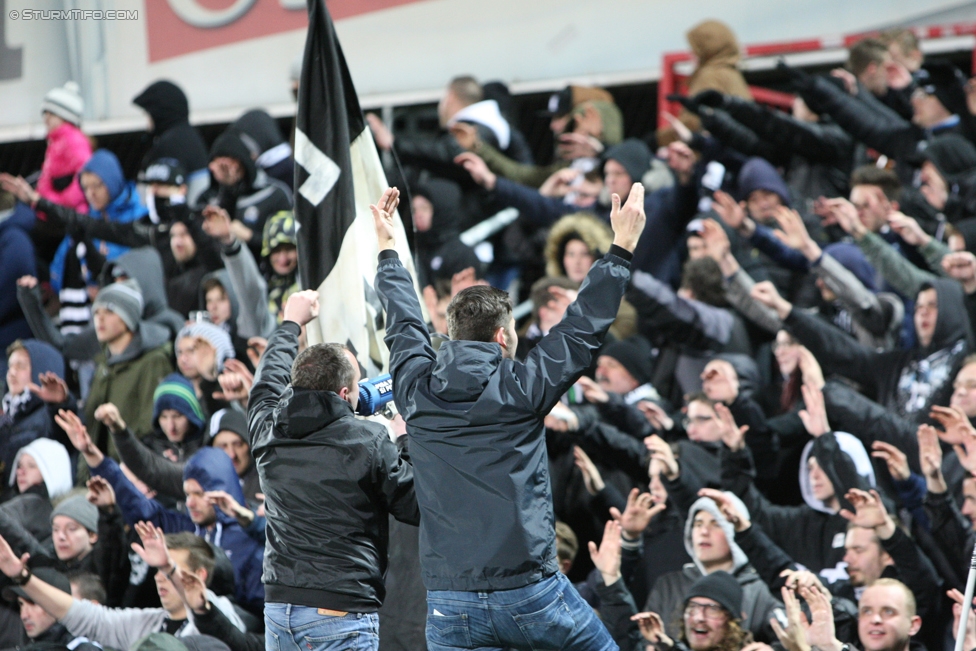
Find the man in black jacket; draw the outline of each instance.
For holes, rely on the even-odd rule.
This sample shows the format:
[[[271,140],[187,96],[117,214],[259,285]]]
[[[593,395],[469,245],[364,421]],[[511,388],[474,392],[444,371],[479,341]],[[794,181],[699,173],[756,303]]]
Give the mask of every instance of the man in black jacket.
[[[313,319],[318,311],[317,294],[311,290],[292,295],[285,307],[284,321],[271,337],[251,390],[248,417],[250,443],[266,498],[267,536],[263,579],[266,594],[265,619],[268,641],[285,636],[298,646],[312,650],[332,648],[321,640],[340,636],[359,636],[378,649],[378,611],[385,594],[383,578],[387,568],[389,514],[408,524],[417,524],[419,517],[411,467],[405,453],[403,436],[395,447],[385,427],[355,418],[354,410],[358,402],[359,365],[348,351],[338,344],[315,344],[298,355],[300,328]]]
[[[428,593],[427,646],[443,649],[486,647],[588,649],[616,649],[608,632],[558,569],[543,419],[589,365],[615,317],[629,277],[629,261],[645,224],[643,185],[635,183],[625,206],[614,193],[610,220],[616,234],[610,252],[593,266],[563,320],[530,352],[523,364],[514,361],[517,342],[508,294],[489,287],[471,287],[457,293],[447,310],[450,339],[434,354],[411,278],[395,254],[392,213],[398,203],[398,191],[389,188],[373,211],[381,253],[375,286],[387,312],[387,334],[396,406],[406,420],[417,472],[417,497],[422,513],[420,536],[421,566]]]

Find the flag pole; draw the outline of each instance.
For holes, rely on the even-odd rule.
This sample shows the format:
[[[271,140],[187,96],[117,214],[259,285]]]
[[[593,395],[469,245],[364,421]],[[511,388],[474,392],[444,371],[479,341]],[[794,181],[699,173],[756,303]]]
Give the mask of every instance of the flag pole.
[[[965,639],[969,615],[972,610],[972,603],[976,586],[976,548],[974,548],[968,575],[962,606],[962,611],[960,615],[960,620],[956,635],[954,651],[972,651],[964,649]]]

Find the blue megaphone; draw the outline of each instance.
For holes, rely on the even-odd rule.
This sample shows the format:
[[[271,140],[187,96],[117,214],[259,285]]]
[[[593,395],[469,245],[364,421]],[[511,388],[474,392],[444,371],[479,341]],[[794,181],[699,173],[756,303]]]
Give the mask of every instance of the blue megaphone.
[[[384,374],[374,378],[360,380],[359,385],[359,400],[356,413],[365,416],[370,416],[383,409],[385,405],[393,399],[393,382],[390,374]]]

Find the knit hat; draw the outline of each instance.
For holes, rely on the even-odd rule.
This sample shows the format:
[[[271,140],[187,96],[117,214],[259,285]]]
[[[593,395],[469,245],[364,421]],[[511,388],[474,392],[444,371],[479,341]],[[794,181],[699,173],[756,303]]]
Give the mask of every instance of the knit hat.
[[[274,249],[282,245],[289,244],[297,246],[297,222],[291,210],[282,210],[270,217],[265,225],[262,238],[262,257],[268,257]]]
[[[601,356],[608,356],[619,362],[634,378],[641,385],[650,382],[652,375],[652,359],[653,353],[649,342],[643,337],[638,335],[608,344],[597,354]]]
[[[456,274],[470,267],[474,267],[476,279],[484,279],[485,265],[480,259],[472,248],[464,244],[458,237],[445,243],[435,253],[430,262],[430,276],[433,281],[440,280],[450,280]]]
[[[99,514],[98,509],[95,505],[88,501],[85,495],[80,494],[68,498],[59,503],[52,512],[51,517],[52,524],[55,517],[61,515],[70,518],[83,526],[87,530],[92,533],[98,533],[98,528]]]
[[[138,332],[140,319],[143,311],[144,305],[142,294],[136,281],[131,279],[113,283],[102,288],[97,295],[92,306],[92,314],[100,308],[105,308],[119,316],[131,332]]]
[[[719,570],[705,576],[696,581],[690,588],[685,597],[685,605],[693,598],[698,597],[711,599],[719,603],[734,619],[741,620],[742,616],[742,605],[743,593],[741,585],[732,575],[725,571]]]
[[[640,140],[630,138],[608,149],[603,156],[603,164],[610,160],[614,160],[625,168],[633,183],[640,182],[643,177],[651,168],[652,154],[646,143]]]
[[[789,207],[791,203],[790,192],[783,178],[769,162],[762,158],[754,157],[748,160],[739,171],[737,182],[737,199],[744,202],[754,190],[765,190],[777,194],[785,206]]]
[[[71,593],[71,588],[69,579],[63,574],[50,567],[37,567],[31,569],[32,574],[42,581],[70,595]],[[23,598],[28,601],[33,602],[31,598],[21,586],[9,586],[4,588],[2,594],[5,600],[12,602],[16,602],[18,598]]]
[[[209,444],[213,445],[213,439],[220,433],[226,431],[232,432],[240,437],[244,442],[249,443],[248,427],[245,415],[235,409],[227,408],[216,411],[211,418],[209,426]]]
[[[828,254],[836,260],[856,277],[871,292],[877,292],[876,277],[876,272],[859,247],[851,242],[837,242],[824,247],[823,253]]]
[[[153,183],[174,186],[179,186],[186,183],[186,173],[180,161],[174,158],[169,158],[165,157],[157,159],[149,164],[145,169],[139,172],[138,178],[139,182],[149,184]]]
[[[64,86],[52,89],[46,94],[42,103],[41,111],[51,113],[79,127],[84,109],[84,102],[81,96],[78,84],[70,80]]]
[[[226,358],[235,358],[235,351],[229,334],[219,326],[204,322],[196,322],[182,328],[177,335],[176,341],[186,337],[200,337],[204,339],[214,348],[216,355],[216,363],[218,373],[222,371]]]
[[[957,134],[948,133],[934,137],[922,153],[922,158],[932,163],[944,179],[951,184],[962,176],[976,168],[976,147],[966,138]]]
[[[72,478],[71,463],[66,449],[61,443],[47,438],[39,438],[19,449],[13,461],[9,484],[14,485],[16,481],[16,471],[20,458],[24,454],[29,454],[34,460],[43,478],[49,498],[54,499],[70,491],[72,487]]]
[[[946,60],[929,60],[914,75],[919,87],[927,94],[934,95],[945,108],[951,113],[964,116],[968,113],[965,89],[967,80],[960,70]]]
[[[192,385],[187,379],[178,373],[172,373],[162,379],[155,390],[153,397],[153,423],[157,421],[161,412],[168,409],[175,410],[186,417],[195,430],[199,432],[204,424],[204,415]]]

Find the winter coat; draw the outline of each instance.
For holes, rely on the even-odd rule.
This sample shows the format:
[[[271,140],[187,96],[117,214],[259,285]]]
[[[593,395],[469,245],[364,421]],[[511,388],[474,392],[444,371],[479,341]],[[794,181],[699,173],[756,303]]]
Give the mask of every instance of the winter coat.
[[[133,103],[146,111],[152,119],[153,123],[151,133],[152,145],[144,157],[140,167],[143,171],[148,165],[161,158],[176,158],[188,175],[189,195],[188,199],[191,203],[207,185],[208,179],[207,167],[209,160],[205,143],[195,128],[189,124],[189,108],[186,96],[178,86],[168,81],[157,81],[149,86],[133,99]]]
[[[152,522],[166,533],[192,532],[225,551],[234,567],[235,581],[235,599],[238,604],[254,613],[263,612],[264,588],[261,582],[261,567],[264,549],[240,525],[235,519],[215,508],[216,523],[207,529],[193,523],[188,514],[165,509],[157,502],[148,499],[131,484],[113,459],[106,457],[100,465],[90,469],[92,476],[101,476],[112,485],[116,493],[117,505],[126,523],[131,526],[140,521]],[[212,448],[202,448],[184,465],[184,480],[195,479],[205,491],[221,490],[228,492],[240,505],[245,502],[237,476],[229,457],[223,451]]]
[[[107,429],[102,423],[94,418],[94,409],[107,402],[117,406],[125,423],[133,431],[144,435],[152,430],[153,394],[160,380],[172,371],[171,358],[171,346],[167,336],[157,330],[146,332],[147,328],[140,326],[140,331],[135,334],[130,344],[121,354],[112,356],[106,346],[97,360],[97,365],[85,409],[85,418],[92,441],[106,454],[113,458],[118,456]]]
[[[843,496],[850,487],[866,488],[874,485],[874,476],[870,460],[862,445],[850,433],[825,434],[810,442],[804,450],[799,471],[799,479],[805,504],[798,506],[779,506],[773,504],[754,487],[753,480],[755,471],[749,447],[733,452],[724,447],[722,454],[722,486],[741,499],[750,512],[752,522],[759,524],[773,542],[797,563],[817,574],[828,584],[847,577],[844,561],[847,520],[831,511],[813,496],[809,481],[808,458],[813,454],[833,485],[842,507],[847,503]]]
[[[270,176],[290,188],[294,186],[294,162],[292,148],[283,137],[276,121],[266,111],[255,109],[247,112],[230,126],[242,133],[242,138],[256,156],[255,164]]]
[[[542,419],[587,367],[616,315],[629,275],[629,252],[613,246],[610,252],[593,266],[575,301],[561,322],[532,350],[524,364],[504,358],[497,343],[449,340],[434,353],[411,279],[393,251],[381,251],[375,286],[387,315],[386,343],[390,348],[395,403],[407,422],[413,462],[417,470],[417,499],[421,512],[421,561],[427,590],[487,590],[519,588],[557,573],[553,508]],[[479,536],[480,544],[472,546],[471,535]]]
[[[692,540],[692,530],[695,515],[702,510],[707,511],[717,522],[725,535],[732,554],[733,566],[729,573],[737,579],[743,590],[742,605],[744,627],[758,640],[772,641],[774,637],[768,622],[776,608],[781,608],[782,604],[772,595],[760,576],[750,564],[746,555],[736,542],[734,529],[710,498],[701,498],[694,503],[685,519],[684,546],[692,560],[680,570],[659,576],[643,610],[658,613],[664,622],[666,634],[675,639],[680,637],[683,620],[682,616],[687,594],[693,584],[705,575],[705,567],[695,558]],[[730,496],[747,519],[748,511],[734,495]]]
[[[37,184],[37,192],[44,198],[82,213],[87,212],[88,204],[79,182],[79,172],[92,155],[92,148],[87,136],[76,126],[68,122],[47,133],[47,148]]]
[[[37,276],[34,245],[31,238],[30,231],[35,220],[28,207],[23,204],[18,204],[9,211],[0,211],[0,259],[3,263],[0,267],[0,349],[5,350],[15,339],[27,339],[33,336],[17,299],[16,280],[25,275]]]
[[[402,450],[406,438],[399,438],[400,450],[391,442],[386,427],[356,418],[350,404],[332,392],[290,387],[292,364],[298,353],[299,326],[286,321],[273,333],[258,370],[249,400],[248,421],[251,448],[266,497],[268,553],[264,579],[269,601],[360,613],[377,611],[385,595],[383,577],[387,569],[389,514],[411,525],[419,520],[412,467]],[[295,522],[302,522],[301,530],[296,529]]]
[[[5,651],[62,651],[67,648],[73,651],[103,651],[103,646],[83,636],[75,636],[61,623],[56,622],[43,633],[21,645]]]
[[[932,340],[928,346],[909,350],[875,351],[862,346],[838,329],[795,308],[783,322],[798,341],[809,349],[821,364],[825,374],[838,373],[858,383],[884,407],[901,416],[918,421],[926,417],[931,406],[947,404],[952,390],[952,381],[962,360],[970,352],[972,336],[968,317],[963,302],[963,293],[958,281],[934,279],[930,282],[938,296],[938,316]]]

